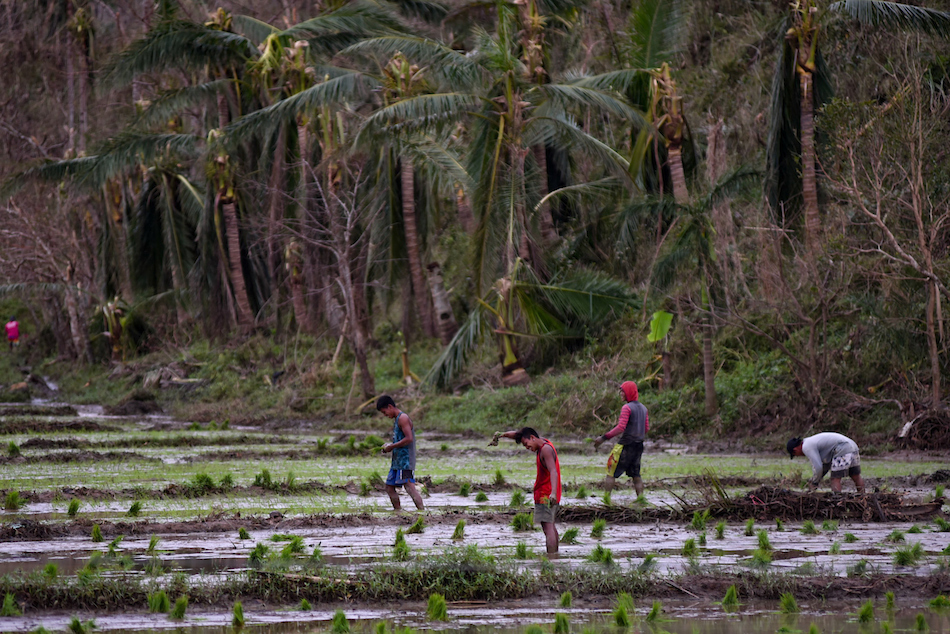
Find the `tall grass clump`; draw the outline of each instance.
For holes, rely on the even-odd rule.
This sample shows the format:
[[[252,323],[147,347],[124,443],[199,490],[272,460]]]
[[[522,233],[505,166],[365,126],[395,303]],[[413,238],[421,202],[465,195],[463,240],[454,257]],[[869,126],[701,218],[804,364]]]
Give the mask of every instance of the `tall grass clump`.
[[[444,595],[438,593],[434,593],[429,596],[427,607],[427,615],[431,620],[444,621],[448,621],[447,610],[447,604]]]
[[[516,532],[534,530],[533,517],[531,513],[517,513],[512,519],[510,524]]]
[[[167,613],[171,608],[170,602],[165,590],[160,590],[158,591],[147,595],[147,599],[150,612],[157,613]]]
[[[745,536],[754,536],[754,518],[749,518],[746,523],[744,532]]]
[[[483,502],[487,502],[489,499],[487,495],[484,491],[480,491],[476,494],[475,498],[475,502],[481,503]]]
[[[127,517],[138,517],[140,514],[142,507],[143,507],[142,502],[137,500],[138,501],[134,501],[127,512]]]
[[[416,520],[409,528],[406,532],[406,534],[420,534],[424,532],[425,525],[423,517],[419,516]]]
[[[169,617],[176,620],[180,620],[184,618],[188,605],[189,600],[187,596],[185,595],[178,597],[175,603],[169,614]]]
[[[602,539],[604,530],[606,527],[606,520],[602,518],[599,518],[594,520],[590,536],[596,539]]]
[[[98,543],[104,541],[100,526],[98,524],[94,524],[91,534],[91,542]]]
[[[612,551],[600,544],[598,544],[587,558],[590,561],[596,563],[601,563],[605,565],[610,566],[614,563]]]
[[[7,493],[4,506],[5,510],[12,511],[18,511],[24,503],[24,499],[20,496],[19,492],[14,490]]]
[[[512,493],[512,495],[508,506],[515,507],[519,507],[524,506],[525,502],[525,497],[523,491],[517,490]]]
[[[515,557],[521,560],[528,559],[530,555],[528,547],[525,542],[517,542],[515,550]]]
[[[6,593],[3,602],[2,607],[0,607],[0,616],[5,617],[12,617],[21,615],[21,612],[12,593]]]
[[[788,614],[793,614],[799,612],[799,608],[794,595],[787,592],[781,595],[779,608],[781,613]]]
[[[500,468],[496,468],[494,476],[493,483],[496,486],[502,486],[506,484],[506,480]]]
[[[73,518],[77,515],[80,507],[80,503],[79,500],[74,498],[70,502],[67,509],[67,513],[68,517]]]
[[[562,593],[559,601],[559,605],[563,608],[569,608],[572,606],[573,598],[571,591],[568,590]]]
[[[562,613],[557,613],[555,616],[555,620],[553,634],[570,634],[570,624],[568,616]]]
[[[233,608],[232,625],[238,628],[245,626],[245,620],[242,603],[239,601],[235,601]]]
[[[727,609],[732,608],[736,608],[739,604],[738,597],[738,593],[735,585],[733,584],[728,588],[724,597],[722,601],[722,606]]]
[[[903,566],[916,566],[924,556],[924,551],[921,544],[918,542],[910,546],[898,548],[893,557],[894,565]]]
[[[716,524],[715,529],[715,533],[716,539],[724,539],[724,532],[727,525],[726,521],[721,521]]]
[[[700,531],[705,529],[711,512],[708,509],[702,512],[698,511],[694,511],[691,523],[691,527],[695,530],[699,530]]]
[[[334,634],[348,634],[350,631],[350,627],[344,611],[342,609],[338,609],[335,613],[332,620],[331,632]]]
[[[452,537],[453,540],[460,540],[464,539],[464,536],[466,524],[466,520],[460,519],[457,524],[454,530]]]
[[[571,527],[566,530],[561,534],[560,543],[569,544],[577,544],[577,537],[579,533],[579,529],[576,527]]]
[[[802,527],[800,531],[802,535],[816,535],[821,534],[819,530],[815,525],[814,520],[805,520]]]

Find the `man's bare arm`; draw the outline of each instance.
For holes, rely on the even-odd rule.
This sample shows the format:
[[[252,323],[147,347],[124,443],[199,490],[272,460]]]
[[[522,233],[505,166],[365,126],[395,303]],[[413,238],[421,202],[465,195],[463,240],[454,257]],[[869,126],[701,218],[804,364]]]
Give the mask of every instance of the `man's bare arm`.
[[[405,437],[398,442],[385,444],[382,449],[383,453],[406,446],[412,443],[414,437],[412,427],[409,418],[406,414],[402,414],[399,418],[398,424]]]

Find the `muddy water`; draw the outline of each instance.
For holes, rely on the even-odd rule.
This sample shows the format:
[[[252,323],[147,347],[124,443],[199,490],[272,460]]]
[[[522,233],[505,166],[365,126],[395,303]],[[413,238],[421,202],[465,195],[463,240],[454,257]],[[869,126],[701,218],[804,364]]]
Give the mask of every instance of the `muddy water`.
[[[353,632],[372,633],[379,622],[386,622],[389,630],[405,627],[450,632],[522,634],[527,626],[536,624],[550,632],[556,612],[564,614],[569,618],[571,632],[617,633],[672,634],[763,634],[775,632],[807,631],[813,623],[821,633],[866,634],[880,631],[881,624],[887,621],[893,631],[916,631],[916,614],[923,614],[931,633],[950,632],[950,611],[936,612],[921,604],[904,606],[889,614],[882,604],[875,606],[876,623],[859,624],[854,613],[858,606],[846,604],[802,604],[799,614],[787,615],[777,613],[775,605],[760,603],[742,605],[736,612],[728,613],[708,602],[664,602],[662,618],[656,621],[646,621],[651,604],[637,605],[629,628],[619,628],[614,624],[609,606],[579,606],[561,609],[552,602],[524,602],[486,604],[449,604],[447,622],[433,622],[426,617],[424,605],[410,604],[370,609],[344,605],[319,605],[311,611],[285,610],[277,611],[244,604],[246,626],[240,631],[255,634],[277,634],[326,631],[336,609],[344,610]],[[164,615],[148,614],[104,615],[78,614],[82,620],[94,619],[99,631],[160,632],[172,630],[202,634],[234,632],[230,611],[190,610],[183,621],[173,621]],[[72,615],[5,618],[0,623],[3,631],[22,632],[44,627],[49,630],[65,630]]]

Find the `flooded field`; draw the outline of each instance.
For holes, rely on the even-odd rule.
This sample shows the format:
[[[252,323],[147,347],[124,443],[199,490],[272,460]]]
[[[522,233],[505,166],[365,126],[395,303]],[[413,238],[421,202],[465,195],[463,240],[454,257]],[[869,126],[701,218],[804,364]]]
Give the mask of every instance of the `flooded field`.
[[[861,456],[865,480],[876,494],[858,501],[851,493],[829,503],[825,517],[798,517],[748,495],[759,487],[799,491],[807,464],[783,458],[780,447],[771,455],[700,455],[681,445],[648,444],[642,465],[647,492],[639,501],[628,484],[605,499],[602,483],[605,457],[580,438],[556,439],[565,483],[559,557],[544,557],[543,535],[535,525],[514,526],[517,513],[529,513],[535,456],[512,445],[486,448],[486,439],[421,433],[417,474],[423,484],[426,511],[394,514],[380,481],[390,463],[377,449],[389,421],[367,420],[363,431],[263,428],[178,422],[159,416],[113,418],[90,406],[74,411],[42,405],[20,410],[8,405],[0,411],[0,431],[9,451],[0,462],[0,484],[6,503],[0,517],[0,592],[11,596],[0,617],[1,631],[66,630],[94,619],[97,629],[223,631],[235,627],[234,603],[242,603],[244,630],[266,632],[342,630],[340,609],[354,632],[379,632],[418,629],[519,632],[538,624],[543,632],[771,632],[815,629],[822,632],[950,631],[949,610],[938,597],[950,594],[950,525],[941,499],[950,466],[944,456]],[[890,499],[921,512],[902,521],[881,521],[880,500]],[[427,615],[427,599],[435,592],[447,599],[447,621]],[[617,611],[618,593],[632,595],[625,626]],[[751,499],[753,512],[743,516],[733,501]],[[735,586],[739,605],[722,604],[729,587]],[[174,604],[184,596],[188,602],[180,619],[173,618]],[[848,504],[868,510],[864,515],[843,511]]]

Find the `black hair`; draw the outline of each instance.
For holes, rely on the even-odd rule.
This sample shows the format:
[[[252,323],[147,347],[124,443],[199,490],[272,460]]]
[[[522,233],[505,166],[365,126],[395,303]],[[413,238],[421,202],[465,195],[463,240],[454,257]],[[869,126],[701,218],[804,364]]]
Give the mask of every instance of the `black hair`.
[[[383,395],[377,400],[376,407],[377,411],[381,411],[390,405],[395,406],[395,402],[391,396],[387,395]]]
[[[536,437],[541,438],[537,431],[530,427],[524,427],[515,434],[514,439],[515,443],[521,443],[523,438],[529,438]]]

